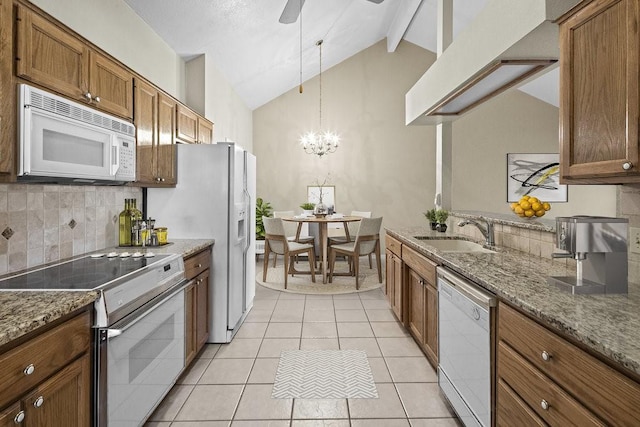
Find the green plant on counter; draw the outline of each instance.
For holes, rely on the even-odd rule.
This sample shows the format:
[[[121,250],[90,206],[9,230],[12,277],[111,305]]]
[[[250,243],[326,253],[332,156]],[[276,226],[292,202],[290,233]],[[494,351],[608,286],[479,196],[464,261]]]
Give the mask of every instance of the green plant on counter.
[[[273,210],[269,202],[264,202],[262,198],[256,198],[256,240],[265,240],[265,231],[263,222],[262,217],[271,217]]]
[[[436,217],[436,209],[434,208],[423,213],[428,221],[432,223],[437,222]]]
[[[436,220],[439,224],[445,224],[448,218],[448,211],[443,209],[439,209],[435,212],[435,216]]]
[[[301,208],[304,210],[312,210],[315,208],[315,204],[313,203],[307,202],[300,204],[300,208]]]

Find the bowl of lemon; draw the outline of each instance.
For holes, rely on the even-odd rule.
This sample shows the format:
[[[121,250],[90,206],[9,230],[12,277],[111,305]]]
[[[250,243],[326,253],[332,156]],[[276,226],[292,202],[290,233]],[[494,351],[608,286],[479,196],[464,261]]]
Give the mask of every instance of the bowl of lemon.
[[[544,216],[546,212],[550,210],[551,206],[548,202],[544,202],[535,197],[525,195],[517,202],[513,202],[510,206],[513,212],[520,217],[527,219],[537,218]]]

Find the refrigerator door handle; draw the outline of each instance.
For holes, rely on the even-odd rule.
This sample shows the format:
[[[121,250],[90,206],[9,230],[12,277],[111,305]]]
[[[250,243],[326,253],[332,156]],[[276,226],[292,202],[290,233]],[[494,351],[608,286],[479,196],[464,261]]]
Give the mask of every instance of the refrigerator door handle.
[[[250,234],[251,230],[251,226],[250,222],[252,217],[250,210],[251,210],[251,196],[248,190],[246,188],[243,190],[245,194],[247,202],[245,214],[245,225],[246,229],[245,242],[245,246],[243,251],[245,255],[246,255],[250,247],[251,241]]]

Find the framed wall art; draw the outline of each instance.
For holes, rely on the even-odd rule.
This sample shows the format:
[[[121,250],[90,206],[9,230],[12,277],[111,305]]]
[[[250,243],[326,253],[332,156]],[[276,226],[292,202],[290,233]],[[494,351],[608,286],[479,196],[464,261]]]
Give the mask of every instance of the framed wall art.
[[[307,192],[308,202],[318,204],[321,198],[323,203],[328,207],[333,206],[335,210],[335,186],[329,186],[326,185],[322,186],[307,186]]]
[[[534,196],[546,202],[568,202],[568,196],[567,186],[559,183],[559,154],[555,153],[507,153],[507,202],[516,202],[524,195]]]

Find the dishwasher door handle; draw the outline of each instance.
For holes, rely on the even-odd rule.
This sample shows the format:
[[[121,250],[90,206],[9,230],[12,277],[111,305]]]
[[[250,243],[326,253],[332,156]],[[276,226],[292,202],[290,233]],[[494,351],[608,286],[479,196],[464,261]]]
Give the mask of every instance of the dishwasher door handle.
[[[497,301],[496,297],[481,289],[481,288],[458,275],[442,267],[437,267],[437,276],[438,280],[442,280],[450,286],[477,304],[486,309],[497,306]]]

